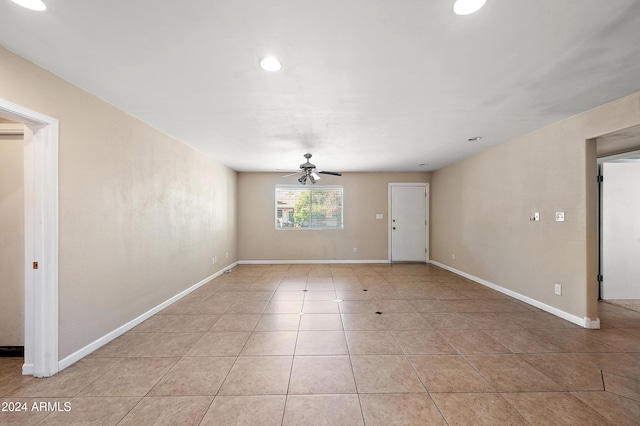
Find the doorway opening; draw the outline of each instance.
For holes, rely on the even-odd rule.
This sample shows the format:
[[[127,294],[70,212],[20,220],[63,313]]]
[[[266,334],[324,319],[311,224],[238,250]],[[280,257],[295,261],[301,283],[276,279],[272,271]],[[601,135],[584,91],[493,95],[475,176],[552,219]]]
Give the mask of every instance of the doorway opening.
[[[640,312],[640,285],[637,281],[637,276],[640,271],[637,259],[640,254],[640,201],[637,196],[640,186],[640,125],[597,137],[598,197],[598,268],[599,300],[628,309]]]
[[[637,196],[640,191],[640,151],[598,158],[599,183],[599,299],[612,304],[640,312],[640,284],[637,280],[640,270],[637,260],[640,256],[640,200]]]
[[[0,116],[10,121],[24,125],[24,302],[24,362],[22,366],[22,374],[38,377],[47,377],[55,374],[59,371],[58,360],[58,120],[0,98]]]

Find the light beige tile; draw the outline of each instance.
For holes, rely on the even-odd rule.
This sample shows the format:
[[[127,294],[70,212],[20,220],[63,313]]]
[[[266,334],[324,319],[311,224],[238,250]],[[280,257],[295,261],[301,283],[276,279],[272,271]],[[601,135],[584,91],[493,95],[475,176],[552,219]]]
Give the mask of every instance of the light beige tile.
[[[365,422],[367,426],[408,425],[420,426],[425,425],[447,425],[430,396],[426,394],[364,394],[359,396]]]
[[[187,352],[186,356],[235,356],[239,354],[251,334],[250,332],[212,332],[205,333],[199,341]]]
[[[207,298],[207,299],[191,303],[188,307],[188,310],[180,313],[190,314],[191,315],[221,315],[225,314],[235,301],[232,300]]]
[[[511,351],[503,345],[499,343],[488,334],[481,330],[450,330],[442,329],[437,332],[455,349],[462,354],[498,353],[511,353]]]
[[[153,386],[178,362],[179,358],[174,357],[172,358],[128,358],[124,359],[82,391],[79,396],[145,396]]]
[[[48,378],[40,378],[36,379],[32,377],[27,383],[9,393],[10,396],[37,397],[72,397],[76,395],[123,360],[119,358],[84,358],[56,375]]]
[[[356,301],[360,300],[369,301],[370,299],[368,295],[368,292],[364,292],[356,287],[356,290],[336,290],[336,297],[345,301]]]
[[[339,310],[338,306],[339,304],[330,300],[307,300],[306,298],[303,304],[302,311],[306,314],[339,314]]]
[[[349,425],[351,426],[364,425],[360,406],[357,395],[288,395],[282,426],[292,425],[319,426]]]
[[[389,330],[427,330],[432,329],[422,317],[417,312],[408,312],[404,313],[384,313],[382,316]]]
[[[494,393],[430,393],[433,399],[449,425],[472,426],[487,425],[485,426],[506,425],[529,425],[526,419],[521,416],[516,409],[511,406],[500,394]]]
[[[269,302],[262,300],[248,300],[234,303],[225,314],[262,314],[266,307]]]
[[[616,352],[614,348],[578,330],[570,329],[532,329],[531,332],[547,340],[552,342],[557,346],[561,348],[563,352],[578,352],[582,353],[587,352],[599,353],[610,352]]]
[[[595,411],[570,393],[566,392],[524,392],[520,393],[504,393],[503,396],[528,421],[533,424],[574,425],[605,425],[609,423],[602,415]]]
[[[356,393],[356,389],[350,359],[346,356],[296,356],[294,359],[288,393],[291,394],[339,394]]]
[[[126,416],[118,425],[123,426],[153,425],[158,426],[182,425],[187,426],[191,425],[198,426],[213,400],[213,397],[199,396],[163,396],[161,397],[144,397]]]
[[[286,398],[284,395],[266,395],[264,396],[217,396],[206,414],[202,420],[201,426],[226,426],[230,425],[241,426],[281,426]]]
[[[573,392],[572,394],[615,425],[637,425],[640,418],[640,401],[631,399],[609,392]]]
[[[372,302],[368,300],[345,300],[339,304],[340,313],[345,314],[375,314],[376,310]]]
[[[346,331],[346,335],[349,352],[352,355],[385,355],[402,354],[402,350],[396,342],[392,333],[387,331]]]
[[[220,317],[219,315],[155,315],[130,331],[133,332],[163,332],[202,333],[208,331]]]
[[[295,314],[268,314],[262,315],[255,328],[254,331],[298,331],[302,316]]]
[[[548,354],[543,353],[539,354],[529,354],[521,355],[519,358],[525,361],[560,385],[566,390],[571,391],[586,390],[604,390],[601,370],[591,363],[582,361],[573,354],[559,353],[560,354],[550,353]]]
[[[518,355],[472,355],[466,356],[466,360],[499,392],[552,391],[563,391],[562,387],[534,368]]]
[[[405,354],[457,354],[456,350],[444,340],[440,334],[435,331],[427,330],[413,330],[411,331],[394,331],[392,332],[401,348]]]
[[[602,373],[606,391],[637,401],[640,401],[640,381],[634,380],[604,371]]]
[[[469,329],[474,328],[472,324],[469,323],[457,313],[434,313],[429,312],[425,313],[421,313],[421,315],[431,327],[438,330],[445,329]]]
[[[430,392],[495,392],[492,386],[481,376],[477,373],[474,369],[462,356],[456,355],[412,355],[407,357],[412,365],[426,388]]]
[[[215,396],[217,392],[230,370],[235,360],[235,357],[183,357],[172,368],[151,390],[148,395],[153,396]]]
[[[337,298],[335,290],[309,290],[304,293],[304,301],[330,301]]]
[[[640,337],[615,328],[608,329],[602,328],[604,329],[592,330],[579,330],[580,333],[604,343],[613,348],[618,352],[640,352]]]
[[[624,377],[634,380],[640,381],[640,363],[634,354],[624,353],[576,353],[575,357],[583,362],[593,364],[596,368]]]
[[[527,330],[497,329],[492,330],[483,330],[499,343],[506,347],[511,351],[515,353],[534,353],[557,352],[561,352],[560,348],[549,341]]]
[[[5,411],[0,411],[0,424],[4,425],[28,426],[35,425],[42,421],[45,417],[49,416],[51,412],[48,408],[57,409],[57,406],[64,410],[66,406],[71,400],[71,398],[42,398],[44,397],[33,398],[13,397],[0,398],[0,405],[6,403]]]
[[[202,337],[203,333],[164,333],[127,333],[119,337],[92,354],[92,357],[169,357],[182,356]]]
[[[295,352],[295,355],[348,355],[348,349],[344,332],[340,331],[299,331]]]
[[[285,331],[271,331],[269,332],[253,332],[246,343],[241,353],[242,356],[275,355],[293,355],[295,350],[297,337],[297,332]]]
[[[304,300],[305,294],[304,290],[278,290],[272,295],[271,301],[300,301]]]
[[[282,395],[286,394],[288,386],[293,357],[289,356],[263,356],[261,357],[238,357],[232,368],[219,391],[219,395],[265,395],[269,394],[278,395]]]
[[[344,330],[360,330],[364,331],[371,330],[387,330],[388,328],[381,315],[378,315],[374,313],[368,313],[364,314],[341,314]]]
[[[210,332],[249,331],[253,331],[257,323],[261,316],[257,314],[225,314],[211,327]]]
[[[396,355],[359,355],[351,357],[354,374],[358,393],[420,393],[426,391],[410,364],[404,356]]]
[[[411,312],[411,307],[406,301],[402,300],[371,300],[374,307],[374,311],[379,311],[386,315],[390,313],[407,313]]]
[[[289,313],[292,314],[296,314],[302,311],[302,300],[294,301],[278,301],[277,300],[269,302],[263,314],[285,314]]]
[[[300,331],[339,331],[343,330],[342,319],[339,314],[306,314],[300,317]]]
[[[64,405],[61,411],[54,411],[42,421],[39,425],[49,425],[47,426],[60,425],[64,426],[71,425],[114,425],[124,418],[127,413],[136,405],[141,398],[139,397],[77,397],[68,401],[70,405],[70,411],[64,411]]]

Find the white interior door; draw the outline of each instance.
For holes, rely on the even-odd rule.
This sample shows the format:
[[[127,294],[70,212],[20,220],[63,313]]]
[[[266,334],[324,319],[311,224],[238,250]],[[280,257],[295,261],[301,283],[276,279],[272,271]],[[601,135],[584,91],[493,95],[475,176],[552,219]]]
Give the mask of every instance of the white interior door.
[[[391,262],[426,262],[428,258],[428,236],[427,232],[428,226],[427,208],[428,202],[428,184],[414,185],[404,184],[390,184],[391,224],[390,236],[391,244]]]
[[[603,163],[602,212],[602,299],[640,299],[640,244],[640,163]]]

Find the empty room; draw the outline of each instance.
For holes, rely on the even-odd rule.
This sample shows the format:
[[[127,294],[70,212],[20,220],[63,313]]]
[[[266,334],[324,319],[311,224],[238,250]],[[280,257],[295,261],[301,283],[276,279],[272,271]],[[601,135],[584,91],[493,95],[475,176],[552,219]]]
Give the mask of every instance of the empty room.
[[[636,1],[375,0],[165,1],[0,0],[0,424],[197,425],[636,425],[640,416],[640,206],[640,3]]]

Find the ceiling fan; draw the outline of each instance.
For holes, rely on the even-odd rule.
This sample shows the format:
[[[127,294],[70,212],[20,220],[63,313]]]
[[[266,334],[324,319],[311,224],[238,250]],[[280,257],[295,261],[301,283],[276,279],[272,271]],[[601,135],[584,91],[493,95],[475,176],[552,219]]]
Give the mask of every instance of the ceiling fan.
[[[309,159],[312,157],[312,154],[308,153],[303,156],[306,158],[306,162],[300,165],[300,171],[295,173],[283,176],[284,177],[288,177],[300,173],[303,175],[297,180],[302,184],[306,184],[309,180],[313,185],[318,180],[322,178],[318,174],[324,174],[336,176],[342,176],[342,173],[326,171],[315,171],[316,167],[314,164],[310,163]]]

